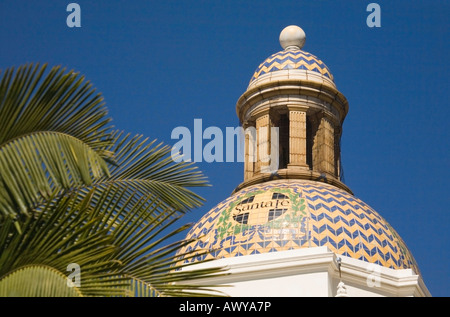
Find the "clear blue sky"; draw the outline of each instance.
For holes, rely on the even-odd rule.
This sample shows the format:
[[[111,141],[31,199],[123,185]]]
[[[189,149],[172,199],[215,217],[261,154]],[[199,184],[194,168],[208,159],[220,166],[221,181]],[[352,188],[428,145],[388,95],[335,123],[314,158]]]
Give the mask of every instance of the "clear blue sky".
[[[381,28],[369,28],[366,24],[366,7],[371,1],[358,0],[284,1],[187,0],[165,1],[74,1],[81,6],[81,28],[69,28],[66,24],[66,6],[73,1],[52,0],[1,0],[0,5],[0,69],[32,62],[46,62],[50,65],[64,65],[86,75],[103,95],[117,128],[158,139],[168,144],[176,143],[169,137],[176,126],[193,127],[194,118],[201,118],[204,126],[235,127],[239,124],[235,111],[236,101],[245,90],[255,69],[265,58],[281,49],[278,42],[279,33],[286,25],[295,24],[304,28],[307,38],[304,49],[322,59],[332,71],[338,88],[349,100],[350,109],[344,124],[342,154],[346,183],[356,195],[377,210],[401,235],[417,260],[427,286],[434,296],[449,296],[450,275],[449,226],[450,222],[449,95],[449,29],[450,3],[446,0],[415,1],[376,1],[381,7]],[[207,199],[205,206],[187,215],[182,221],[195,221],[216,204],[227,197],[243,178],[243,163],[199,163],[200,167],[214,186],[197,191]]]

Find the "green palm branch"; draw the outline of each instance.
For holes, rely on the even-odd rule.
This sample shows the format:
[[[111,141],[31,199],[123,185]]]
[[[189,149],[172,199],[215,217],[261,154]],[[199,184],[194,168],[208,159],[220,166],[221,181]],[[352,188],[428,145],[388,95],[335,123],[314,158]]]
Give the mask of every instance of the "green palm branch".
[[[220,269],[182,272],[178,257],[190,258],[193,254],[175,255],[183,246],[193,241],[178,241],[164,245],[177,234],[187,229],[187,225],[164,234],[184,213],[202,205],[203,199],[189,188],[208,185],[206,178],[190,163],[175,163],[169,155],[170,148],[139,136],[131,136],[112,129],[102,97],[78,74],[55,66],[45,75],[46,65],[42,66],[30,64],[5,71],[0,81],[0,296],[187,296],[217,294],[210,289],[187,284],[188,281],[220,273]],[[67,266],[75,262],[81,267],[81,286],[67,287]]]
[[[47,66],[29,64],[18,67],[16,72],[14,68],[6,69],[0,81],[0,145],[12,139],[38,131],[52,131],[65,133],[79,139],[97,151],[112,144],[108,138],[111,119],[107,116],[107,111],[100,93],[96,93],[91,83],[74,71],[69,71],[59,66],[54,67],[44,76]]]
[[[189,272],[188,274],[174,270],[174,266],[179,260],[175,252],[191,241],[179,241],[166,244],[167,240],[190,226],[186,225],[162,235],[160,234],[170,227],[175,220],[170,218],[170,213],[154,215],[157,205],[149,203],[153,196],[143,197],[133,203],[122,204],[120,198],[126,190],[110,186],[100,196],[97,204],[93,204],[91,200],[95,192],[94,188],[80,199],[77,192],[51,200],[24,223],[22,233],[17,233],[10,217],[3,223],[0,238],[2,249],[0,257],[0,296],[190,296],[194,295],[201,296],[215,294],[210,289],[186,284],[188,280],[203,278],[219,273],[221,269],[208,269]],[[80,268],[80,287],[67,287],[67,266],[75,262]],[[190,257],[189,252],[183,256]]]
[[[16,72],[13,67],[5,71],[0,81],[0,220],[4,217],[19,218],[26,215],[55,191],[71,188],[83,184],[89,185],[96,179],[110,175],[106,161],[113,161],[113,153],[108,150],[113,144],[110,122],[100,94],[96,93],[89,82],[85,82],[84,77],[71,71],[66,73],[61,67],[54,67],[45,75],[46,65],[42,66],[31,64],[19,67]]]
[[[150,142],[138,135],[132,137],[116,131],[113,138],[115,145],[111,150],[115,155],[116,164],[108,166],[110,174],[92,182],[100,190],[108,186],[113,186],[129,189],[123,199],[127,199],[132,193],[135,198],[150,194],[154,196],[153,201],[159,201],[162,210],[175,210],[177,214],[183,214],[194,208],[200,207],[205,200],[189,188],[208,186],[207,178],[191,163],[184,162],[174,163],[170,155],[171,148],[161,143],[156,144],[156,139]]]

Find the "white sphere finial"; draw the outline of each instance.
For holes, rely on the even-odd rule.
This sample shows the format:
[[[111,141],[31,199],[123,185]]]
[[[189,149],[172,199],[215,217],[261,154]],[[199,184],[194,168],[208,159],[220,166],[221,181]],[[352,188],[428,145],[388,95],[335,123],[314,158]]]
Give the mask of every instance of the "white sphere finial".
[[[280,34],[279,40],[281,45],[283,49],[300,49],[304,46],[306,38],[305,32],[299,27],[295,25],[292,25],[285,27]]]

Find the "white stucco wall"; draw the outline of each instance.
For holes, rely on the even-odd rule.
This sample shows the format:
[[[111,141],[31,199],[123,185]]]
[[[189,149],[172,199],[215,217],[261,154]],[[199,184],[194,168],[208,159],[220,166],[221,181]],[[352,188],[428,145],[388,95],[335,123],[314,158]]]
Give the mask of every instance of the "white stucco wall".
[[[235,297],[305,297],[309,296],[320,297],[328,297],[328,292],[326,287],[328,279],[328,274],[324,272],[317,272],[308,274],[276,277],[270,278],[250,280],[239,282],[231,283],[229,288],[224,288],[223,291],[230,296]]]
[[[326,246],[302,249],[221,259],[189,267],[189,269],[212,267],[227,267],[230,275],[196,281],[196,283],[204,285],[211,284],[228,286],[216,288],[232,297],[318,297],[337,296],[337,286],[340,281],[344,282],[348,297],[405,296],[431,296],[420,277],[411,270],[394,270],[332,253]],[[336,259],[340,258],[340,266]]]

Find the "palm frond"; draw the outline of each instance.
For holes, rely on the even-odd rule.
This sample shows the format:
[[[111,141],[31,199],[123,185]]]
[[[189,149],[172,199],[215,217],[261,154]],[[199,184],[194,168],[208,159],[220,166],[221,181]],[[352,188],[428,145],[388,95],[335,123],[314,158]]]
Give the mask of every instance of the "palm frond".
[[[208,186],[207,179],[196,167],[189,163],[176,163],[171,160],[169,147],[158,144],[154,141],[150,142],[138,135],[132,137],[128,135],[123,136],[119,131],[113,135],[117,145],[109,150],[115,154],[117,164],[109,166],[110,176],[94,180],[92,186],[82,186],[72,189],[78,191],[80,199],[89,194],[94,187],[94,193],[90,203],[95,205],[114,202],[116,206],[111,208],[111,211],[118,206],[137,206],[141,204],[140,209],[145,208],[153,211],[144,219],[141,215],[141,220],[149,221],[162,218],[166,215],[175,218],[203,204],[204,199],[192,191],[191,187],[200,186]],[[117,197],[111,187],[121,191],[121,196]],[[105,196],[106,192],[113,194],[114,198]],[[127,216],[133,214],[133,210],[128,210]]]
[[[81,75],[55,66],[46,74],[46,66],[30,64],[5,70],[0,82],[0,294],[59,296],[81,295],[86,296],[190,296],[218,294],[207,286],[196,286],[194,280],[226,273],[220,268],[197,270],[178,270],[189,265],[180,263],[179,256],[188,258],[196,255],[190,253],[178,254],[179,250],[191,241],[177,241],[166,244],[191,225],[185,225],[175,230],[169,229],[185,212],[202,205],[204,199],[192,191],[191,187],[208,186],[207,179],[192,163],[174,162],[170,156],[171,148],[138,136],[125,135],[121,132],[111,130],[102,98]],[[77,263],[81,269],[81,286],[70,290],[63,287],[65,270],[70,263]],[[34,285],[27,290],[25,284],[30,278]]]
[[[45,76],[47,65],[29,64],[19,67],[17,71],[13,68],[6,69],[0,81],[0,145],[23,135],[40,131],[53,131],[67,134],[79,139],[97,151],[103,150],[112,144],[110,128],[110,121],[101,94],[95,92],[91,83],[85,81],[84,77],[73,71],[68,71],[60,66],[53,67]],[[105,157],[109,154],[105,152]]]
[[[116,164],[110,167],[110,177],[105,177],[94,182],[97,187],[113,185],[123,188],[128,188],[129,192],[133,192],[136,197],[141,197],[150,194],[154,195],[153,199],[162,204],[165,209],[173,209],[180,213],[184,213],[203,204],[204,200],[201,196],[192,191],[192,187],[198,187],[209,186],[207,179],[192,163],[181,162],[177,163],[173,161],[170,155],[171,149],[170,147],[161,143],[157,144],[156,141],[149,141],[138,135],[134,136],[126,135],[117,131],[113,136],[115,146],[110,149],[115,155]]]
[[[189,224],[165,233],[176,220],[172,215],[175,211],[160,213],[158,210],[162,205],[148,202],[153,199],[153,195],[141,196],[138,200],[133,197],[124,202],[121,198],[128,189],[109,186],[93,204],[96,188],[91,189],[87,195],[81,195],[76,191],[64,196],[55,195],[47,204],[27,218],[23,226],[23,233],[18,233],[14,228],[13,219],[7,218],[0,226],[0,281],[22,267],[35,266],[45,266],[64,273],[69,264],[77,263],[81,270],[81,284],[79,290],[83,296],[132,296],[138,294],[150,296],[184,296],[191,293],[207,295],[210,288],[187,284],[190,280],[202,278],[222,272],[220,268],[198,271],[176,272],[174,265],[178,260],[177,251],[188,242],[182,241],[165,244],[180,232],[190,227]]]
[[[67,282],[67,276],[60,272],[50,267],[42,265],[31,265],[23,267],[17,269],[0,279],[0,297],[80,297],[83,295],[76,286],[68,287]]]
[[[35,132],[12,140],[0,147],[0,214],[14,218],[19,214],[26,215],[44,199],[48,199],[55,190],[68,189],[84,184],[89,185],[99,178],[109,175],[109,171],[106,163],[100,155],[88,145],[76,138],[59,132]]]
[[[27,218],[22,227],[22,233],[17,232],[14,228],[13,219],[7,218],[2,224],[0,238],[0,264],[0,281],[18,268],[30,266],[46,266],[60,272],[66,272],[68,264],[75,263],[81,267],[81,285],[79,289],[83,294],[92,296],[102,294],[117,296],[125,296],[128,292],[124,286],[129,284],[127,280],[111,273],[114,268],[120,266],[120,262],[110,259],[109,255],[114,254],[115,248],[112,238],[106,229],[100,230],[82,239],[84,233],[96,225],[97,219],[90,211],[92,206],[88,201],[92,195],[85,197],[83,202],[76,198],[76,193],[60,197],[56,196],[52,199],[40,210]]]

